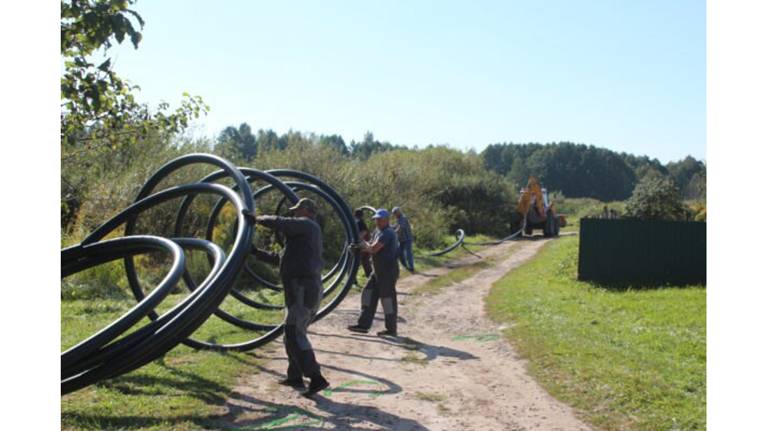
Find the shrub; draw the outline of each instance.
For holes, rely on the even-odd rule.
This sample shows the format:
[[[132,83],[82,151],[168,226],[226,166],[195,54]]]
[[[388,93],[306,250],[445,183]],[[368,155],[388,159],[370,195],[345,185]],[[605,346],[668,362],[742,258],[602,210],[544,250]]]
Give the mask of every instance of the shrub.
[[[671,179],[665,177],[655,176],[646,176],[637,185],[626,205],[626,212],[627,216],[646,220],[676,220],[685,219],[688,213],[685,207],[678,191]]]
[[[61,289],[61,299],[66,300],[104,298],[123,298],[129,295],[122,259],[98,266],[82,272],[73,275],[62,280]]]

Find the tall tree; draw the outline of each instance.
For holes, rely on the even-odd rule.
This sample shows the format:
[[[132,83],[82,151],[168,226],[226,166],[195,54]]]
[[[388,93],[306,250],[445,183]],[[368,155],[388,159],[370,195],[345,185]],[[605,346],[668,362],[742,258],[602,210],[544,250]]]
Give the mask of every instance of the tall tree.
[[[331,135],[324,135],[320,137],[319,141],[321,145],[327,146],[335,149],[344,155],[349,155],[349,150],[343,138],[340,135],[335,134]]]
[[[239,127],[229,126],[220,132],[215,148],[216,152],[226,158],[230,158],[234,160],[249,162],[255,159],[259,151],[259,147],[256,136],[252,132],[251,127],[246,123],[241,123]]]
[[[64,150],[77,150],[82,148],[72,148],[84,142],[87,149],[103,144],[112,148],[127,144],[152,132],[175,134],[187,127],[190,120],[209,110],[202,99],[185,94],[181,106],[170,112],[168,104],[163,103],[155,111],[135,100],[133,93],[138,87],[121,78],[113,69],[111,59],[106,54],[115,43],[120,44],[128,38],[136,50],[142,39],[141,30],[146,23],[135,10],[129,8],[136,0],[67,0],[61,2],[61,54],[64,61],[64,71],[61,77],[61,137]],[[91,59],[100,48],[106,57],[98,66]]]
[[[363,141],[359,142],[352,141],[350,145],[351,150],[350,152],[351,156],[362,160],[366,160],[374,154],[394,150],[408,150],[408,148],[404,146],[394,145],[386,141],[382,142],[375,139],[372,132],[366,131]]]
[[[524,144],[495,144],[488,147],[481,155],[487,168],[507,177],[517,184],[526,184],[528,175],[537,175],[550,190],[561,190],[566,196],[577,197],[592,197],[603,200],[624,200],[631,194],[636,180],[635,173],[616,152],[591,146],[566,142],[543,145],[534,143]]]
[[[112,46],[128,40],[137,49],[142,39],[141,29],[146,25],[141,16],[130,7],[136,0],[61,0],[61,55],[64,66],[60,81],[61,87],[61,203],[62,226],[68,226],[80,206],[90,181],[99,174],[125,168],[136,155],[136,144],[145,139],[165,140],[186,128],[191,120],[208,111],[201,98],[185,94],[180,106],[173,111],[165,102],[154,110],[136,101],[134,93],[138,88],[122,78],[113,70],[112,61],[107,55]],[[91,61],[102,54],[104,59],[97,65]]]
[[[678,189],[683,191],[686,198],[691,199],[699,199],[705,196],[706,194],[702,187],[705,186],[706,170],[706,166],[703,161],[697,160],[689,155],[685,158],[676,162],[671,162],[667,164],[667,168]]]

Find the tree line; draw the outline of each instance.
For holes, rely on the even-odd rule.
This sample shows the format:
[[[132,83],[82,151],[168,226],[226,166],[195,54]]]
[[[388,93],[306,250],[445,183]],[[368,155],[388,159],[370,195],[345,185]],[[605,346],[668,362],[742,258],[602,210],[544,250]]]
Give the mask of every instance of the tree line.
[[[505,143],[488,145],[479,155],[486,168],[506,178],[516,185],[524,185],[530,175],[537,175],[550,190],[556,190],[569,197],[589,197],[604,201],[626,200],[640,181],[647,176],[667,178],[671,180],[684,198],[692,200],[703,200],[706,193],[706,164],[690,156],[678,161],[662,164],[659,160],[571,142],[546,144],[534,143],[519,144]],[[394,150],[417,150],[376,140],[371,132],[367,132],[361,141],[352,141],[348,144],[338,134],[328,135],[303,134],[293,131],[280,135],[269,129],[260,129],[255,134],[247,123],[242,123],[239,127],[229,126],[219,134],[215,147],[218,153],[227,157],[249,161],[253,160],[260,151],[283,150],[292,142],[306,140],[337,151],[343,156],[365,161],[374,154]]]
[[[316,144],[321,147],[333,149],[342,155],[361,160],[366,160],[377,153],[395,150],[408,150],[408,147],[393,144],[375,139],[372,132],[367,131],[361,141],[352,140],[348,145],[339,134],[326,135],[310,133],[306,135],[292,130],[280,135],[270,129],[259,129],[255,134],[248,123],[242,123],[238,126],[228,126],[220,132],[216,140],[215,149],[217,153],[225,157],[249,162],[255,159],[260,152],[268,152],[274,150],[284,150],[292,143],[308,141]]]
[[[647,176],[667,178],[671,179],[684,198],[692,200],[701,200],[706,198],[706,163],[689,156],[681,160],[662,164],[658,159],[617,152],[594,146],[567,142],[545,144],[535,143],[518,144],[510,143],[491,144],[480,154],[486,167],[518,184],[523,184],[528,175],[537,175],[550,190],[559,190],[567,197],[588,197],[605,201],[624,200],[630,197],[637,184]]]
[[[327,135],[292,131],[280,134],[267,128],[255,131],[246,123],[225,128],[215,139],[195,139],[184,135],[189,123],[209,110],[201,98],[185,94],[176,109],[165,103],[154,108],[135,100],[136,87],[116,73],[109,58],[93,63],[94,52],[108,53],[111,46],[125,41],[137,48],[142,39],[143,19],[132,7],[134,0],[66,0],[61,2],[61,52],[64,68],[61,77],[61,221],[65,242],[73,241],[129,204],[151,172],[172,158],[190,152],[213,151],[241,165],[262,168],[295,168],[320,176],[338,189],[351,205],[402,206],[411,217],[419,245],[435,246],[452,230],[461,227],[470,233],[507,234],[509,215],[517,202],[517,189],[526,183],[528,175],[538,175],[549,189],[571,197],[591,197],[606,201],[627,199],[641,179],[662,177],[689,199],[705,199],[706,165],[692,156],[678,162],[663,164],[657,160],[569,142],[553,144],[492,144],[479,154],[442,147],[410,148],[377,139],[369,131],[358,141],[347,142],[338,134]],[[170,211],[150,219],[157,229],[174,217]],[[186,172],[189,180],[198,179],[204,172]]]

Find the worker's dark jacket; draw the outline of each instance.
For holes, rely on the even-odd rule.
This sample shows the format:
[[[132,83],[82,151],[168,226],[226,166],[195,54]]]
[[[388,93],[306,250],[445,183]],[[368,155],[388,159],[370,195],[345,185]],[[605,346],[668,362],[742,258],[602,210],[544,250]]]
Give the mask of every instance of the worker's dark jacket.
[[[303,278],[314,279],[321,276],[323,263],[322,256],[322,231],[317,222],[309,218],[303,217],[260,216],[259,223],[271,229],[278,230],[284,233],[286,237],[286,243],[281,256],[279,257],[280,273],[282,279]],[[269,261],[277,260],[276,254],[268,257],[259,252],[259,257]]]

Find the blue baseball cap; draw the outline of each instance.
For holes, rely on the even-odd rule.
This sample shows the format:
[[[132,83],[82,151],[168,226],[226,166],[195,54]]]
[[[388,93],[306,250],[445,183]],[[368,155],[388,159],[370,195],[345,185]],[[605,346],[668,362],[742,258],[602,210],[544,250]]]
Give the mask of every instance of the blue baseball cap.
[[[372,218],[372,219],[387,218],[390,216],[390,213],[385,209],[382,208],[377,210]]]

